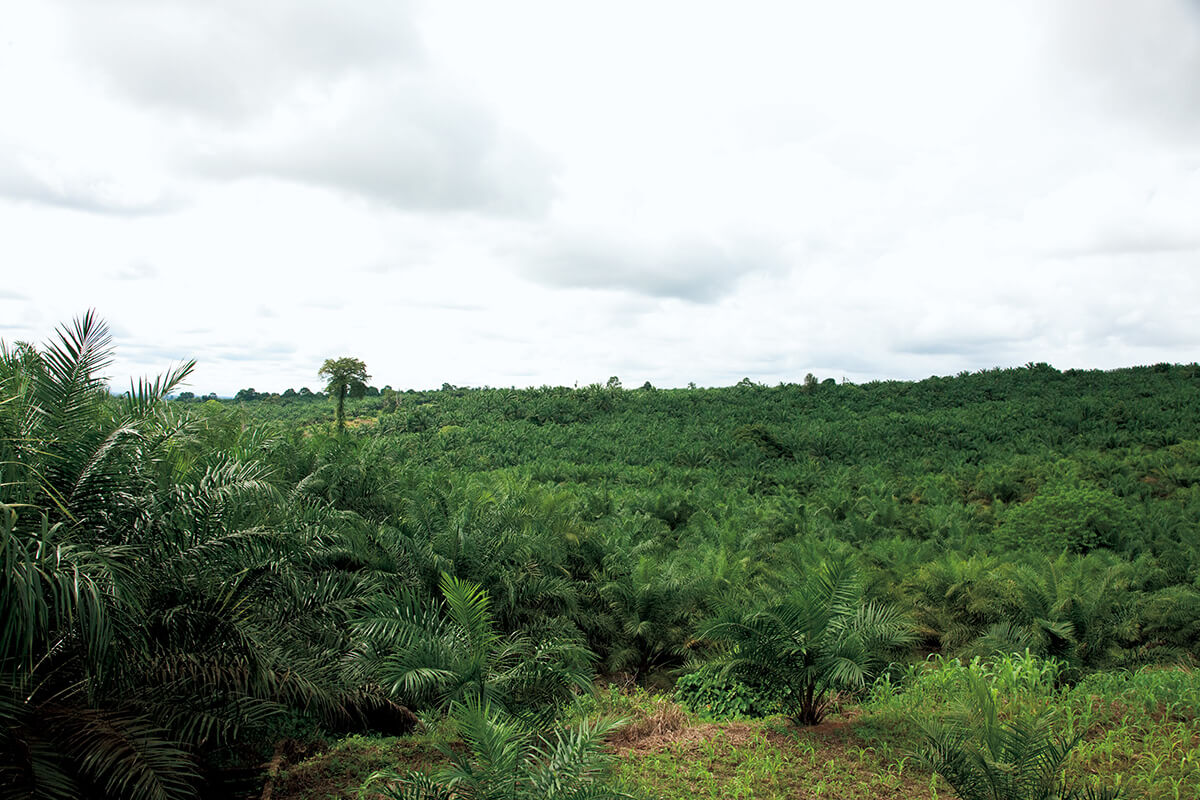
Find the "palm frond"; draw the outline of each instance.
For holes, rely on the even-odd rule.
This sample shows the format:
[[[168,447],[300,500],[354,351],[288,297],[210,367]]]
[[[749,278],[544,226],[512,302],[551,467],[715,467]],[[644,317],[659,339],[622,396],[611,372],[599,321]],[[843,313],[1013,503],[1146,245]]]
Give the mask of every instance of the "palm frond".
[[[143,417],[156,409],[161,402],[183,384],[195,369],[197,363],[193,360],[187,360],[170,369],[167,373],[157,376],[152,380],[144,377],[137,380],[136,384],[131,381],[130,388],[123,398],[123,411],[129,416],[135,418]]]
[[[199,777],[188,753],[173,742],[168,733],[138,716],[109,710],[72,708],[61,712],[51,709],[47,711],[47,720],[57,732],[55,738],[61,742],[67,755],[82,775],[101,786],[108,795],[136,800],[169,800],[192,797]]]
[[[60,327],[57,331],[57,341],[47,342],[41,354],[40,361],[43,368],[35,374],[35,391],[37,407],[47,422],[46,427],[52,431],[77,423],[79,414],[94,407],[96,394],[104,388],[101,373],[112,361],[112,338],[107,325],[96,316],[94,310],[89,310],[84,316],[75,320],[70,328]]]
[[[473,648],[481,649],[490,648],[497,638],[493,626],[488,595],[480,586],[447,574],[443,574],[439,587],[443,595],[450,617],[461,629]]]

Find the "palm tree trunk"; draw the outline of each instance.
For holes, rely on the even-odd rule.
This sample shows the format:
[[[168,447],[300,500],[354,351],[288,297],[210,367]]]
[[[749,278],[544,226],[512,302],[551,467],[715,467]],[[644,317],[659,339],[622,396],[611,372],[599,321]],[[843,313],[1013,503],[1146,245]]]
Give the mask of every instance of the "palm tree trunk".
[[[808,682],[804,689],[798,721],[801,725],[810,726],[818,724],[824,716],[824,705],[822,701],[823,692],[818,694],[816,690],[815,682]]]

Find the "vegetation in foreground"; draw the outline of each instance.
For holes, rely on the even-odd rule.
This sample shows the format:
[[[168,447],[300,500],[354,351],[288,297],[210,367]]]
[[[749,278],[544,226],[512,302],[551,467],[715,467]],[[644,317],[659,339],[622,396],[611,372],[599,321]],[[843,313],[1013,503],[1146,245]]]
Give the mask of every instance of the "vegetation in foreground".
[[[609,739],[615,767],[614,789],[639,797],[661,800],[692,798],[931,798],[951,796],[970,798],[1105,796],[1188,799],[1200,791],[1200,674],[1174,668],[1152,668],[1130,673],[1099,673],[1073,686],[1060,686],[1061,663],[1024,655],[968,663],[938,659],[912,666],[894,677],[881,678],[860,702],[848,703],[817,726],[795,726],[784,716],[721,718],[688,710],[669,696],[613,686],[578,704],[570,714],[586,718],[621,717],[628,721]],[[997,717],[958,730],[979,735],[1040,718],[1046,744],[1068,751],[1061,766],[1043,782],[1029,781],[1023,791],[1006,792],[1002,780],[981,792],[954,791],[945,779],[933,776],[931,757],[948,750],[931,750],[930,741],[963,720],[962,711],[972,706],[993,704]],[[442,753],[455,738],[453,730],[431,730],[421,736],[402,739],[355,737],[341,741],[323,754],[298,762],[279,777],[275,797],[355,797],[375,770],[399,763],[432,774],[446,761]],[[1017,754],[1034,767],[1037,748],[1028,748]],[[1001,778],[1010,780],[1017,771],[996,768]],[[1012,763],[991,758],[993,768]],[[957,753],[970,756],[972,749],[959,747]]]
[[[383,748],[432,777],[411,791],[467,793],[466,773],[501,764],[478,745],[493,741],[505,755],[510,790],[544,791],[537,772],[558,757],[588,779],[560,785],[563,796],[611,791],[650,796],[773,796],[804,787],[811,795],[950,791],[922,763],[970,798],[972,768],[1035,776],[1009,794],[1035,798],[1117,790],[1131,797],[1185,797],[1197,790],[1194,661],[1200,654],[1200,442],[1200,367],[1163,365],[1106,373],[1061,373],[1045,365],[912,383],[835,384],[626,391],[615,381],[578,390],[464,390],[351,397],[365,380],[365,364],[332,392],[349,418],[313,399],[302,406],[325,417],[300,425],[289,403],[171,402],[191,364],[112,397],[101,378],[112,349],[103,323],[88,314],[40,349],[20,343],[0,349],[0,542],[6,576],[0,595],[0,791],[13,797],[224,797],[285,791],[310,763]],[[692,717],[663,700],[594,698],[588,688],[605,675],[680,697]],[[1001,745],[1019,735],[1056,768],[1021,771],[1021,753]],[[630,719],[602,746],[591,732],[612,716]],[[750,718],[728,723],[706,720],[716,709]],[[302,754],[349,735],[314,762]],[[400,793],[406,771],[375,788]],[[356,791],[378,767],[379,763],[341,788]],[[605,778],[603,747],[620,753]],[[849,757],[824,746],[834,730]]]

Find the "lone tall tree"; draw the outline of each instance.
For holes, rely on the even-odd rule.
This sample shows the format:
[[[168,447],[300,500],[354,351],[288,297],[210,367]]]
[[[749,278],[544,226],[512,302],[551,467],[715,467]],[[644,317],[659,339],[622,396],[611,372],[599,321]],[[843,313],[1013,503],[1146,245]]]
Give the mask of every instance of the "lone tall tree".
[[[327,359],[317,375],[327,381],[326,392],[337,397],[336,418],[338,432],[344,431],[344,401],[347,396],[360,397],[365,393],[367,380],[371,377],[366,373],[366,366],[364,362],[351,356],[335,359]]]

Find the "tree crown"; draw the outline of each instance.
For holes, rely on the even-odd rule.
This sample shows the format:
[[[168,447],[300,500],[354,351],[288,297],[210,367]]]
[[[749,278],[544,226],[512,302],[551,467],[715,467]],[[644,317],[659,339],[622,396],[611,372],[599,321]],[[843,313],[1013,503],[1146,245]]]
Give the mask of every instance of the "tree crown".
[[[366,390],[366,382],[371,376],[367,374],[365,363],[359,359],[351,357],[344,357],[336,359],[327,359],[319,371],[318,376],[327,381],[326,392],[340,395],[344,387],[348,394],[352,396],[358,396]]]

